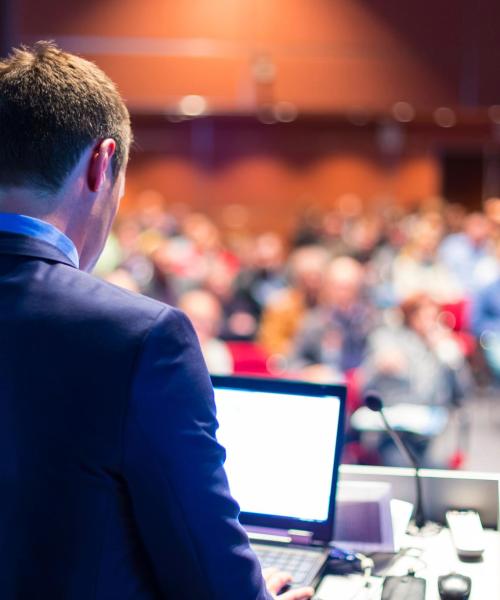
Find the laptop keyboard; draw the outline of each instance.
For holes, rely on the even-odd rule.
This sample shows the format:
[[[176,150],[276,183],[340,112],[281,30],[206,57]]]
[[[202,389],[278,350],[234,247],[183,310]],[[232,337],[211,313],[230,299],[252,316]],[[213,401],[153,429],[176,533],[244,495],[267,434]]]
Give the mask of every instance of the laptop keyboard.
[[[325,562],[324,553],[318,550],[282,547],[253,544],[251,545],[258,558],[263,569],[273,567],[291,574],[293,578],[292,583],[293,586],[304,586],[311,585],[317,574]]]

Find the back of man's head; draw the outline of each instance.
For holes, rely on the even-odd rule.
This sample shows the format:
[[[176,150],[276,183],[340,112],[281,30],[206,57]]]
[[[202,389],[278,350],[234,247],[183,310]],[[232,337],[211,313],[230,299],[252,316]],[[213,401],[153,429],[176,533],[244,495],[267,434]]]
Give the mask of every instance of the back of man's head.
[[[14,50],[8,58],[0,61],[0,188],[21,187],[34,188],[42,193],[51,194],[58,191],[79,160],[83,151],[98,140],[112,138],[117,143],[112,165],[115,178],[127,160],[131,134],[129,114],[114,84],[96,65],[79,57],[64,52],[51,42],[38,42],[32,48],[24,47]]]

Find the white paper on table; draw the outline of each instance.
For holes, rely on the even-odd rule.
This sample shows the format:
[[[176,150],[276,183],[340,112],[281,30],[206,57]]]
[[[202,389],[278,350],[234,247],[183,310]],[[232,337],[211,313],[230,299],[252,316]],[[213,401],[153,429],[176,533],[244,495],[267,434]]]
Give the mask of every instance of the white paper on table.
[[[330,575],[324,578],[313,600],[323,600],[327,598],[335,598],[335,600],[371,600],[380,599],[381,590],[383,578],[370,577],[370,587],[366,588],[364,578],[358,574],[353,575]]]
[[[404,539],[413,511],[413,504],[409,502],[393,498],[390,503],[394,541],[394,548],[395,552],[398,552],[404,544]]]
[[[443,431],[448,421],[448,413],[447,409],[441,406],[430,406],[414,404],[402,403],[384,409],[384,413],[391,427],[397,430],[410,432],[427,436],[433,436],[437,435]],[[356,410],[351,418],[351,425],[359,431],[385,431],[385,427],[381,415],[364,406]]]

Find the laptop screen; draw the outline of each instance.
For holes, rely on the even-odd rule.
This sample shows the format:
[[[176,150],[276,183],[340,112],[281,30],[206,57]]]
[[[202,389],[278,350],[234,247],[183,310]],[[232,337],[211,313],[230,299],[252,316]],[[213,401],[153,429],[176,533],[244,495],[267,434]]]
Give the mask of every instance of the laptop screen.
[[[285,381],[213,377],[219,429],[217,435],[219,442],[226,448],[227,457],[225,466],[232,494],[240,505],[242,512],[312,522],[327,522],[330,516],[338,466],[339,448],[342,439],[341,422],[343,400],[338,392],[346,392],[341,386],[325,386]]]

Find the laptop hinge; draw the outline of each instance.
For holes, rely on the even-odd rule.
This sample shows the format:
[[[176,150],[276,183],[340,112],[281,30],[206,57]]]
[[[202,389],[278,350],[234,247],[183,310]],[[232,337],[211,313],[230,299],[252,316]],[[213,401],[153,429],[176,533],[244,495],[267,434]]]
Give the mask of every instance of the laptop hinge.
[[[250,540],[256,542],[271,542],[285,544],[293,544],[310,545],[313,541],[313,533],[307,531],[292,529],[287,530],[283,529],[267,528],[246,525],[245,528]]]

